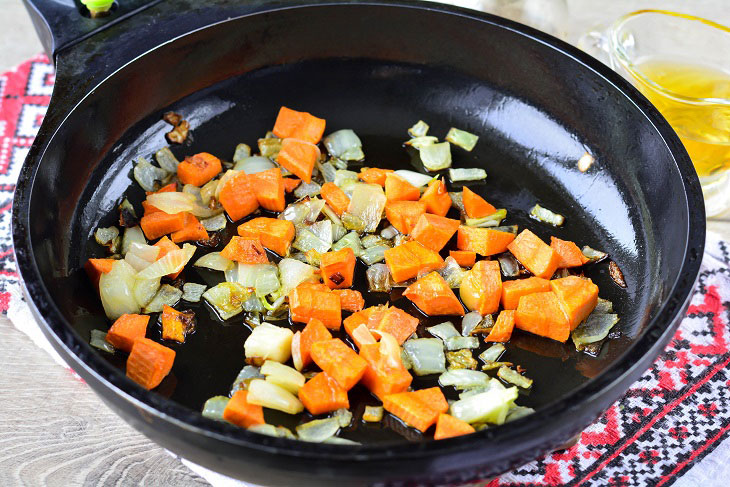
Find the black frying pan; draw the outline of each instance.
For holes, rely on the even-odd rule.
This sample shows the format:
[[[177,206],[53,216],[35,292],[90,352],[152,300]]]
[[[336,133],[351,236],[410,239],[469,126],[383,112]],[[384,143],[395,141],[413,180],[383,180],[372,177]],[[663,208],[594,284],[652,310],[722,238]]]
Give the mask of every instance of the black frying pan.
[[[12,228],[17,259],[31,307],[55,348],[108,404],[133,426],[168,449],[208,467],[262,485],[402,485],[445,484],[487,478],[528,461],[560,445],[586,427],[646,369],[671,336],[684,311],[699,269],[705,234],[703,199],[694,169],[678,138],[654,108],[620,76],[581,52],[549,36],[498,17],[424,2],[306,2],[184,1],[124,2],[108,19],[79,21],[75,3],[25,0],[57,68],[56,88],[45,120],[22,170],[16,193]],[[203,320],[196,333],[180,348],[172,375],[157,391],[147,392],[125,378],[118,363],[93,351],[87,344],[90,330],[107,326],[101,307],[81,268],[85,259],[100,252],[90,237],[99,223],[112,223],[115,204],[125,193],[138,203],[142,195],[129,188],[132,159],[165,145],[162,112],[173,108],[193,124],[192,141],[175,149],[179,157],[204,150],[226,156],[241,141],[251,142],[272,126],[276,111],[282,104],[325,117],[330,129],[352,128],[362,136],[369,161],[378,166],[407,167],[410,159],[400,146],[408,126],[423,118],[442,136],[451,125],[480,134],[480,142],[472,153],[459,152],[455,165],[484,167],[490,176],[485,183],[470,186],[510,212],[507,222],[531,227],[544,238],[551,234],[606,250],[622,269],[629,287],[623,290],[611,283],[604,263],[587,271],[620,314],[619,337],[608,342],[597,359],[527,334],[517,334],[508,349],[510,359],[525,366],[537,384],[520,402],[539,409],[531,416],[465,437],[436,442],[409,435],[408,441],[385,428],[354,427],[346,436],[368,440],[363,447],[309,444],[257,435],[203,418],[198,412],[205,398],[226,392],[243,361],[242,345],[248,328]],[[567,216],[566,226],[556,230],[530,222],[525,214],[536,201]],[[575,163],[586,150],[597,158],[592,170],[582,174]],[[185,277],[198,282],[207,276],[190,274]]]

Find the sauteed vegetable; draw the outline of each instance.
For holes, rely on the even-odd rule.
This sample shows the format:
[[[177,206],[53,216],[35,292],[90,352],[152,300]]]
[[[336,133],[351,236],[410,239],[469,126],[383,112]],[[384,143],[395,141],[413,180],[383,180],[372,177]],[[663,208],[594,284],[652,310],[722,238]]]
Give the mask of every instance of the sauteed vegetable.
[[[617,320],[610,302],[600,299],[598,287],[581,273],[582,267],[605,258],[607,254],[553,237],[549,245],[529,229],[501,225],[509,215],[460,182],[486,179],[483,168],[452,168],[451,150],[473,150],[479,137],[453,127],[441,143],[422,120],[409,129],[408,148],[417,152],[425,172],[370,167],[359,137],[350,129],[339,129],[324,137],[326,120],[282,106],[272,131],[258,141],[258,155],[241,143],[228,163],[209,153],[193,154],[179,162],[167,147],[154,154],[158,167],[140,157],[133,176],[146,193],[141,216],[126,198],[120,205],[119,227],[98,228],[94,239],[108,250],[108,257],[89,259],[85,267],[111,323],[107,333],[95,329],[90,344],[104,351],[128,353],[127,376],[147,389],[157,388],[174,367],[175,351],[164,344],[183,343],[195,332],[196,316],[185,304],[204,301],[222,322],[240,316],[252,331],[240,348],[247,361],[230,390],[205,402],[202,415],[265,434],[317,442],[354,443],[336,435],[354,419],[379,423],[389,416],[437,439],[463,435],[529,414],[533,410],[516,405],[521,392],[537,387],[520,366],[501,359],[515,329],[565,343],[571,337],[578,351],[596,354]],[[179,278],[187,265],[218,271],[221,282],[211,287]],[[537,204],[529,211],[541,232],[564,223],[564,216]],[[268,409],[306,418],[294,431],[266,421]],[[349,402],[352,388],[365,388],[383,405],[361,408]],[[414,388],[414,377],[438,375],[438,387]],[[151,321],[161,325],[161,343],[145,337]],[[423,317],[443,316],[443,322],[417,333]],[[368,305],[371,296],[390,293],[390,303]],[[367,280],[370,296],[350,288]],[[237,224],[237,235],[227,236],[228,221]],[[421,312],[406,312],[408,301]],[[447,178],[455,191],[447,192]]]

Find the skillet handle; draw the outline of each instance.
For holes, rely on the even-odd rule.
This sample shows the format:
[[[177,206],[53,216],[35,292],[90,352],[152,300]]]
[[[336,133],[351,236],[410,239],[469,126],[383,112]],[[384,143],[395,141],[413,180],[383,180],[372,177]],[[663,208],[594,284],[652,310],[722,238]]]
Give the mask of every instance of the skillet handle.
[[[118,23],[164,0],[122,0],[118,3],[111,0],[22,0],[30,16],[35,29],[48,56],[55,62],[56,56],[58,52]],[[89,7],[93,9],[95,4],[113,3],[111,9],[104,15],[92,18],[89,9],[82,2],[89,3]]]

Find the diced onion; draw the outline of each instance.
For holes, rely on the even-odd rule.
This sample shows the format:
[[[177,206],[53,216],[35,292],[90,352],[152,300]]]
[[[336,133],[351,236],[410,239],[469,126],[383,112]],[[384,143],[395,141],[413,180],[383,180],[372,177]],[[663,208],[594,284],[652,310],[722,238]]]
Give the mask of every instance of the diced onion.
[[[524,389],[528,389],[532,386],[533,380],[526,377],[520,374],[511,368],[506,366],[501,366],[498,370],[497,374],[499,378],[507,382],[515,385]]]
[[[604,252],[596,250],[588,246],[583,246],[582,251],[583,255],[587,258],[593,263],[598,262],[608,257],[608,254]]]
[[[483,372],[465,369],[448,370],[439,376],[439,384],[442,386],[452,386],[458,389],[466,389],[475,387],[486,386],[488,385],[491,379],[487,374]]]
[[[420,119],[418,122],[408,129],[408,134],[412,137],[416,138],[417,137],[421,137],[427,135],[429,129],[429,125]]]
[[[449,178],[452,182],[465,181],[476,181],[483,180],[487,178],[487,174],[485,170],[480,168],[450,168],[449,171]]]
[[[158,150],[155,154],[155,159],[160,167],[164,170],[170,173],[176,173],[178,168],[179,162],[175,156],[172,152],[169,147],[165,147]]]
[[[251,156],[251,147],[244,143],[240,143],[236,146],[232,160],[237,163],[242,160]]]
[[[227,225],[227,220],[224,214],[221,213],[212,217],[199,220],[201,224],[208,232],[213,232],[225,229]]]
[[[506,389],[492,388],[486,392],[480,393],[455,402],[451,404],[450,411],[453,416],[466,422],[471,423],[483,423],[502,424],[505,422],[508,411],[513,405],[515,400],[518,396],[518,391],[516,387]]]
[[[501,272],[503,276],[508,277],[514,277],[519,275],[519,265],[516,259],[512,255],[508,253],[504,253],[497,257],[500,266]]]
[[[200,195],[201,201],[204,206],[208,206],[212,198],[216,195],[216,191],[219,184],[219,180],[215,179],[210,181],[201,187]]]
[[[232,384],[230,394],[233,395],[236,391],[241,390],[247,389],[249,382],[253,379],[262,378],[263,380],[264,376],[260,371],[260,368],[255,366],[245,365],[241,370]]]
[[[332,249],[336,251],[347,247],[352,249],[356,257],[358,257],[362,254],[363,250],[360,239],[356,231],[351,231],[344,236],[332,245]]]
[[[319,238],[307,228],[301,227],[297,229],[297,235],[292,247],[303,252],[306,252],[310,250],[315,250],[320,253],[328,252],[332,244]]]
[[[182,192],[164,192],[162,193],[154,193],[147,196],[147,202],[162,211],[169,214],[174,214],[182,212],[190,212],[196,205],[197,197],[193,194]]]
[[[256,285],[256,280],[260,272],[267,268],[275,267],[271,264],[250,264],[238,263],[237,282],[248,288],[254,288]]]
[[[410,184],[416,187],[420,188],[426,186],[429,182],[433,180],[433,176],[426,175],[424,174],[409,170],[397,170],[393,173],[405,180]]]
[[[221,421],[223,420],[223,413],[230,399],[225,396],[215,396],[205,401],[202,411],[202,415],[207,418],[216,420]]]
[[[174,274],[182,270],[195,253],[195,246],[185,243],[182,249],[171,251],[138,273],[137,277],[141,279],[150,279],[164,276],[170,274]]]
[[[144,307],[143,312],[148,313],[161,312],[165,305],[173,307],[177,304],[182,296],[182,291],[175,287],[165,283],[164,285],[160,286],[157,292],[149,303]]]
[[[138,272],[144,269],[156,260],[160,250],[160,247],[152,246],[145,244],[141,244],[133,242],[125,256],[125,260]]]
[[[296,394],[305,383],[306,379],[302,374],[293,368],[278,362],[270,360],[266,360],[260,370],[260,373],[264,375],[267,381],[271,382],[287,390],[292,393]]]
[[[140,186],[147,192],[155,191],[155,181],[162,181],[168,176],[168,171],[154,166],[144,158],[140,157],[134,168],[133,173],[135,179]]]
[[[504,345],[500,343],[495,343],[483,352],[477,357],[485,363],[497,362],[506,349]]]
[[[309,196],[314,196],[320,194],[321,186],[317,183],[313,181],[309,183],[302,182],[294,191],[294,196],[297,198],[303,198]]]
[[[226,320],[244,311],[243,304],[253,293],[241,285],[235,282],[224,282],[210,288],[203,294],[203,298],[212,306],[222,320]]]
[[[336,171],[337,169],[333,166],[331,162],[328,161],[323,163],[317,163],[321,174],[323,178],[324,182],[335,182]]]
[[[337,418],[329,418],[313,420],[297,426],[296,431],[299,439],[304,441],[320,443],[336,435],[340,428],[340,425]]]
[[[476,311],[472,311],[464,315],[462,319],[462,336],[470,336],[471,332],[483,321],[483,317]]]
[[[613,327],[620,320],[617,314],[606,314],[594,312],[583,322],[576,327],[571,334],[571,338],[578,349],[590,343],[597,342],[605,338]]]
[[[351,129],[343,129],[332,133],[325,137],[323,142],[329,154],[334,157],[345,161],[356,160],[361,160],[365,157],[362,148],[362,143],[358,136]]]
[[[261,269],[256,278],[255,284],[256,296],[262,297],[273,293],[279,289],[280,285],[278,277],[277,267],[273,265],[268,265],[262,269]]]
[[[202,284],[194,283],[185,283],[183,286],[183,294],[182,299],[188,302],[199,302],[203,294],[207,288],[207,286]]]
[[[565,220],[564,216],[554,212],[537,204],[530,210],[530,217],[536,220],[556,226],[562,226]]]
[[[317,237],[321,240],[331,245],[333,241],[333,226],[331,220],[321,220],[309,226],[309,230]]]
[[[387,265],[383,264],[374,264],[367,269],[366,274],[369,286],[369,290],[372,292],[390,292],[393,286],[393,282]]]
[[[157,293],[160,287],[160,278],[155,278],[153,279],[137,279],[134,288],[134,295],[137,302],[140,307],[146,307],[153,299]]]
[[[468,151],[473,150],[478,140],[478,136],[462,130],[451,127],[445,138],[445,140]]]
[[[115,349],[113,345],[106,341],[106,336],[107,332],[95,329],[90,331],[90,340],[89,344],[93,347],[108,353],[114,353]]]
[[[391,247],[384,245],[377,245],[375,246],[364,250],[360,256],[360,259],[367,265],[371,265],[378,262],[383,261],[385,256],[383,253]]]
[[[114,320],[124,314],[135,314],[140,311],[140,307],[135,298],[134,293],[134,287],[136,283],[136,271],[127,263],[123,260],[118,260],[113,263],[111,271],[107,273],[102,273],[99,282],[99,291],[102,304],[106,315],[109,319]]]
[[[415,374],[420,376],[445,372],[445,358],[442,340],[435,338],[420,338],[407,340],[404,344],[404,348],[408,355],[409,360],[412,365],[413,371]]]
[[[333,417],[337,419],[340,427],[344,428],[349,426],[351,424],[353,416],[349,409],[344,408],[340,408],[334,412]]]
[[[467,271],[459,266],[458,262],[452,257],[450,256],[445,259],[445,266],[438,270],[438,272],[444,279],[451,288],[458,288],[461,284],[463,277],[466,275]]]
[[[103,246],[109,245],[113,240],[119,236],[119,230],[116,226],[112,226],[107,228],[97,228],[94,234],[95,239],[97,243]]]
[[[367,422],[379,422],[383,419],[384,410],[382,406],[370,406],[366,405],[364,412],[362,416],[362,419]]]
[[[259,156],[249,156],[241,159],[237,161],[233,169],[238,171],[242,171],[248,174],[254,174],[278,167],[267,157]]]
[[[414,137],[409,140],[405,142],[405,144],[413,147],[419,150],[430,145],[438,143],[438,138],[433,136],[420,136],[418,137]]]
[[[464,349],[474,349],[479,347],[479,338],[472,336],[455,336],[447,339],[444,342],[446,349],[450,351]]]
[[[394,226],[390,225],[382,230],[380,234],[383,238],[388,240],[393,239],[397,234],[398,236],[399,232]]]
[[[315,275],[317,269],[309,265],[294,259],[286,258],[279,261],[279,273],[283,295],[287,295],[296,287],[303,282],[311,280]]]
[[[245,354],[247,358],[258,358],[264,360],[272,360],[278,362],[283,363],[289,360],[291,352],[291,344],[293,333],[289,328],[280,327],[267,323],[262,323],[252,331],[251,335],[246,340],[244,344]]]
[[[335,178],[334,183],[340,188],[344,191],[348,191],[352,189],[354,184],[356,184],[358,180],[358,173],[352,171],[346,170],[337,170],[335,174]]]
[[[292,361],[296,370],[301,371],[303,368],[303,361],[301,353],[301,332],[297,331],[292,337],[291,348]]]
[[[509,411],[506,418],[506,422],[512,421],[527,416],[534,413],[535,409],[527,407],[519,406],[515,405]]]
[[[268,381],[259,379],[255,379],[250,382],[248,389],[247,402],[250,403],[277,410],[290,414],[297,414],[303,411],[304,407],[297,397],[295,397],[292,393],[281,387]]]
[[[478,227],[497,227],[501,222],[507,215],[506,209],[500,209],[495,212],[485,217],[476,219],[466,218],[465,222],[467,226]]]
[[[432,335],[444,341],[449,338],[459,336],[459,333],[451,322],[445,322],[425,329]]]
[[[436,171],[445,169],[450,167],[452,162],[450,149],[450,145],[447,141],[442,143],[439,143],[428,145],[419,149],[420,158],[425,168],[429,171]]]
[[[133,227],[129,227],[124,229],[124,235],[122,241],[122,253],[124,256],[128,252],[131,247],[132,243],[147,244],[147,241],[145,237],[143,232],[139,226],[135,226]]]
[[[211,252],[197,259],[193,265],[197,267],[202,267],[214,270],[225,271],[234,268],[234,262],[224,257],[218,252]]]
[[[347,212],[348,214],[360,219],[363,223],[362,232],[373,233],[379,225],[387,201],[382,187],[375,184],[356,183],[354,185],[351,200]]]

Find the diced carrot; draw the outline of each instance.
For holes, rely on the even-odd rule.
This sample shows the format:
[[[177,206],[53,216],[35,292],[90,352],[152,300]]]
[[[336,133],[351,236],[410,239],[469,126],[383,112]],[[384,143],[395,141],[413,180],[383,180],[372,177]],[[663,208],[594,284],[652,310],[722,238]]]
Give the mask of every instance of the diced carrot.
[[[311,350],[311,355],[314,362],[326,373],[336,381],[343,388],[348,391],[357,384],[362,377],[368,364],[352,349],[339,339],[334,338],[326,341],[319,341],[313,344]]]
[[[598,287],[589,279],[576,276],[568,276],[568,277],[552,280],[550,282],[551,289],[556,294],[569,321],[571,332],[593,311],[597,304],[598,294]]]
[[[210,237],[207,232],[198,219],[190,213],[185,212],[184,215],[184,224],[183,228],[171,234],[172,241],[178,243],[188,241],[195,241],[206,240]]]
[[[282,212],[285,208],[285,192],[284,181],[282,177],[280,168],[274,168],[249,175],[249,182],[254,191],[259,205],[263,208],[271,211]]]
[[[475,252],[480,255],[489,256],[501,253],[506,251],[510,243],[515,239],[515,235],[510,232],[504,232],[486,228],[471,227],[462,225],[458,228],[457,241],[457,248],[461,250],[466,250]]]
[[[319,415],[334,411],[342,408],[349,409],[348,391],[341,387],[336,380],[324,372],[320,372],[307,382],[298,392],[298,396],[305,408],[313,415]]]
[[[396,307],[389,307],[383,315],[376,329],[382,332],[386,332],[393,336],[398,342],[400,346],[415,332],[419,324],[419,320],[402,310]]]
[[[514,241],[507,246],[508,250],[517,258],[521,264],[537,277],[548,279],[554,274],[557,269],[561,259],[559,254],[528,229],[525,229],[516,237]]]
[[[419,262],[419,274],[423,274],[430,271],[441,269],[444,265],[444,260],[439,254],[439,253],[427,247],[416,241],[408,241],[402,245],[416,257]]]
[[[363,168],[358,175],[359,179],[366,183],[373,184],[377,184],[384,187],[385,186],[386,178],[387,174],[395,171],[389,169],[373,168]]]
[[[392,248],[388,249],[384,252],[386,264],[395,282],[401,282],[417,276],[421,273],[439,269],[444,266],[444,261],[437,252],[427,248],[415,241],[410,241]]]
[[[500,265],[498,261],[491,261],[483,260],[476,263],[472,269],[463,277],[460,288],[460,296],[465,306],[470,310],[479,312],[482,316],[494,313],[498,310],[502,291],[502,283],[501,278]]]
[[[533,293],[550,291],[550,283],[548,280],[536,277],[529,277],[531,278],[507,281],[503,283],[501,303],[503,308],[509,310],[517,309],[518,304],[521,297]]]
[[[311,318],[317,318],[329,329],[339,329],[341,325],[341,308],[339,296],[329,291],[320,291],[305,287],[300,285],[289,293],[289,298],[290,316],[292,321],[297,322],[308,323]]]
[[[202,152],[186,158],[178,166],[177,172],[179,181],[185,184],[189,184],[199,187],[204,185],[218,175],[222,170],[222,166],[220,160],[216,157],[208,153]]]
[[[590,261],[584,255],[578,246],[573,242],[559,239],[555,237],[551,237],[551,242],[550,246],[560,257],[559,268],[567,268],[580,266]]]
[[[223,413],[223,419],[240,427],[247,428],[256,425],[265,423],[263,409],[261,405],[250,404],[247,400],[248,390],[237,390],[227,403]]]
[[[389,173],[386,175],[385,188],[385,194],[388,201],[417,201],[420,197],[420,190],[401,177],[393,173]]]
[[[100,278],[102,274],[110,272],[115,261],[114,259],[108,259],[104,258],[100,259],[94,258],[90,258],[84,265],[84,269],[91,282],[98,291]]]
[[[403,234],[408,234],[412,231],[418,220],[426,211],[426,206],[423,202],[417,201],[387,201],[385,208],[385,214],[387,219],[397,230]]]
[[[311,318],[303,330],[300,339],[300,354],[302,362],[302,366],[305,367],[311,362],[311,346],[318,341],[328,340],[332,338],[331,334],[321,321],[315,318]]]
[[[350,201],[349,197],[337,186],[331,182],[327,182],[322,187],[320,191],[320,195],[338,216],[341,216],[347,209],[349,207]]]
[[[506,342],[510,340],[514,325],[515,310],[502,310],[499,314],[494,326],[487,337],[484,340],[488,342]]]
[[[430,407],[440,413],[446,413],[449,409],[449,405],[442,391],[439,387],[432,387],[430,388],[413,391],[413,395],[425,403]]]
[[[476,260],[476,252],[472,251],[464,250],[450,250],[449,255],[462,267],[471,267],[475,264]]]
[[[428,187],[419,200],[420,201],[426,204],[426,212],[444,217],[445,217],[452,205],[451,199],[446,189],[445,183],[441,179],[429,182]]]
[[[131,352],[134,342],[138,338],[144,338],[149,320],[149,315],[131,314],[122,314],[113,324],[108,331],[105,339],[116,348],[127,352]]]
[[[336,289],[332,292],[340,297],[341,308],[343,311],[358,312],[363,309],[365,304],[363,296],[359,291],[347,289]]]
[[[406,288],[403,294],[417,306],[421,311],[430,316],[441,315],[463,315],[464,311],[462,306],[458,299],[444,279],[436,272],[431,272]]]
[[[317,282],[311,280],[309,281],[305,281],[298,285],[298,289],[305,289],[320,292],[330,293],[333,291],[323,283],[317,281]]]
[[[316,145],[321,139],[325,129],[326,124],[326,120],[314,116],[307,112],[299,112],[282,106],[279,112],[273,129],[273,133],[280,138],[294,138],[303,140]]]
[[[460,221],[432,214],[422,214],[411,233],[412,237],[426,247],[438,252],[445,246],[460,226]]]
[[[185,213],[168,214],[163,212],[155,212],[142,217],[140,221],[140,225],[147,239],[152,240],[177,231],[182,229],[185,224]]]
[[[175,359],[175,351],[151,340],[146,338],[137,338],[134,342],[129,356],[126,363],[126,376],[144,388],[150,390],[158,386],[171,370]]]
[[[327,252],[320,256],[320,270],[324,284],[331,289],[352,287],[356,259],[354,252],[351,248],[346,247],[340,250]]]
[[[241,219],[257,210],[259,206],[258,200],[251,186],[249,176],[242,171],[225,181],[219,192],[219,201],[227,213],[234,222]]]
[[[529,294],[521,297],[515,313],[515,327],[528,332],[562,342],[566,341],[570,334],[570,324],[562,308],[560,301],[555,293],[550,291]]]
[[[413,379],[411,375],[405,368],[400,360],[394,361],[380,352],[380,345],[376,343],[359,346],[360,350],[359,355],[364,359],[367,364],[367,368],[361,380],[362,384],[380,399],[382,400],[385,396],[406,391],[410,385]]]
[[[420,399],[414,392],[403,392],[386,395],[382,398],[384,409],[399,418],[408,425],[424,432],[437,421],[439,412],[428,404]]]
[[[307,183],[311,182],[311,176],[316,161],[320,155],[320,151],[317,146],[312,143],[306,141],[293,138],[287,138],[282,141],[280,152],[277,157],[277,163]]]
[[[175,250],[180,250],[180,247],[174,243],[166,236],[159,240],[153,245],[160,248],[157,258],[158,261],[168,253]],[[170,274],[166,275],[172,279],[176,279],[182,272],[182,269],[175,273]]]
[[[143,201],[142,202],[143,212],[143,216],[163,211],[158,208],[152,205],[145,200]]]
[[[172,340],[183,343],[187,334],[190,322],[190,315],[176,310],[168,305],[163,305],[163,310],[161,315],[162,333],[162,338],[165,340]]]
[[[255,264],[268,263],[269,261],[265,250],[259,239],[255,237],[247,237],[233,236],[229,242],[221,252],[221,256],[227,259],[246,264]]]
[[[361,326],[365,326],[369,330],[375,330],[379,324],[385,311],[387,311],[387,305],[383,306],[374,306],[358,312],[356,312],[343,320],[344,327],[347,333],[352,339],[352,340],[360,349],[363,343],[357,337],[355,330]]]
[[[438,417],[435,430],[434,439],[437,440],[455,437],[473,433],[476,431],[472,426],[464,421],[442,412]]]
[[[168,192],[176,192],[177,190],[177,183],[173,182],[162,187],[156,191],[146,192],[146,195],[163,193]]]
[[[287,256],[291,244],[295,236],[295,227],[291,221],[273,218],[259,217],[245,222],[238,226],[238,234],[242,237],[258,237],[264,247],[275,252],[281,256]]]
[[[462,193],[462,199],[465,211],[468,217],[476,219],[488,216],[496,212],[496,208],[490,204],[481,197],[469,189],[468,187],[464,186]]]
[[[301,183],[301,179],[295,178],[283,178],[285,191],[286,193],[290,193],[294,191]]]

